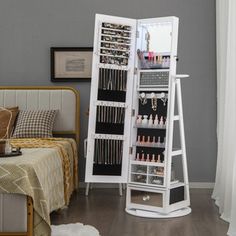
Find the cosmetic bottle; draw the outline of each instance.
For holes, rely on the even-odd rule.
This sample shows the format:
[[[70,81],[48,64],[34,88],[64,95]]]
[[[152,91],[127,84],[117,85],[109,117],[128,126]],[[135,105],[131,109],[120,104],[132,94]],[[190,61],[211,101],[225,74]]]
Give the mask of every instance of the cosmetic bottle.
[[[149,115],[143,115],[142,124],[142,125],[146,126],[148,123],[148,118],[147,120],[148,116]]]
[[[155,162],[155,154],[152,154],[152,158],[151,162]]]
[[[148,124],[149,126],[153,126],[153,118],[152,113],[149,117]]]
[[[158,126],[159,122],[157,113],[154,120],[154,126]]]
[[[136,123],[138,124],[142,124],[142,115],[138,115],[137,118]]]

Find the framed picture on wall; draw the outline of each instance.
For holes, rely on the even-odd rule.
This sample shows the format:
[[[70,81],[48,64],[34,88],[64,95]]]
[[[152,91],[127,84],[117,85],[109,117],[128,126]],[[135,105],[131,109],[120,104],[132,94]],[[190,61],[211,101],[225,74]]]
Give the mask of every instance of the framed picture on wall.
[[[55,82],[59,82],[60,81],[64,82],[69,81],[67,82],[76,81],[87,80],[91,79],[92,67],[92,58],[93,48],[91,47],[51,47],[50,51],[51,55],[51,81]]]

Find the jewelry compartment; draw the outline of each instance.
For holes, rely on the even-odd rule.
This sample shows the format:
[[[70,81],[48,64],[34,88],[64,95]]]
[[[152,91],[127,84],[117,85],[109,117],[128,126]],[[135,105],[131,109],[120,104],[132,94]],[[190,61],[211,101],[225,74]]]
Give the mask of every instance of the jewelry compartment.
[[[117,69],[113,66],[114,67],[109,66],[111,67],[105,67],[99,68],[99,78],[98,91],[98,95],[97,100],[110,101],[125,102],[126,100],[127,80],[127,70],[122,69],[117,67]]]
[[[117,176],[121,175],[122,161],[123,144],[123,140],[103,139],[95,139],[94,146],[94,150],[95,150],[94,154],[93,167],[93,175],[112,175]]]
[[[124,126],[125,112],[125,108],[123,107],[102,106],[97,106],[96,125],[96,133],[105,134],[116,134],[120,135],[124,134]]]

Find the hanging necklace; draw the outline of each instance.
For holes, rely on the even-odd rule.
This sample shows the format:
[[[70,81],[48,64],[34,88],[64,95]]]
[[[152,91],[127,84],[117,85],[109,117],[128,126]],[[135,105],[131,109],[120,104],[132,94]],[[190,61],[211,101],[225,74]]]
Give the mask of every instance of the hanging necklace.
[[[155,94],[156,93],[151,93],[151,100],[152,110],[155,111],[157,110],[157,98]]]
[[[147,100],[146,95],[143,91],[140,95],[139,93],[139,99],[142,105],[143,105],[147,104]]]
[[[164,106],[166,106],[167,99],[167,95],[166,97],[165,93],[161,93],[161,99],[162,101]]]

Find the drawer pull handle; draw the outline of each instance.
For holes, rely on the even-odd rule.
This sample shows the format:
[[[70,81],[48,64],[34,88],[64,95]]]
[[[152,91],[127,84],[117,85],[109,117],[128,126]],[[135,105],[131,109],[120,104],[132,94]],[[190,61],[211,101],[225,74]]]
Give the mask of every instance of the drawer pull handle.
[[[143,195],[143,201],[149,201],[150,200],[150,196],[149,195],[145,195],[144,197]]]

